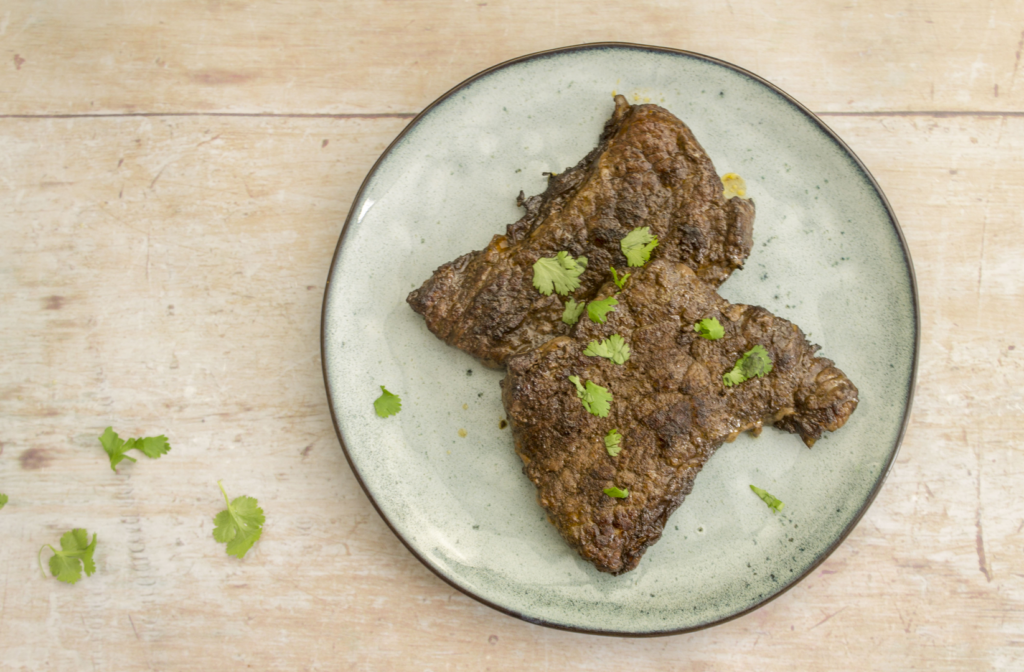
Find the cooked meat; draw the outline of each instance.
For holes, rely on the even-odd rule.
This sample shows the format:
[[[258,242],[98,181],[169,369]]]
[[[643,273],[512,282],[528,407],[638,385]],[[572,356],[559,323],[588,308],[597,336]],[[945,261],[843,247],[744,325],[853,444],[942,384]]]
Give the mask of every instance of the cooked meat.
[[[667,519],[691,491],[695,477],[716,449],[747,429],[758,433],[765,423],[799,434],[809,447],[826,431],[841,427],[857,406],[857,388],[830,360],[814,356],[819,347],[809,344],[798,327],[760,307],[728,303],[686,265],[657,259],[631,277],[604,325],[582,317],[571,335],[554,338],[531,352],[509,358],[502,396],[525,472],[538,489],[538,499],[566,541],[601,571],[620,574],[636,567],[646,548],[659,539]],[[769,374],[726,388],[722,379],[742,355],[757,345],[763,346],[774,364]],[[607,388],[613,395],[610,411],[604,419],[586,411],[569,375]],[[623,337],[633,351],[624,365],[583,353],[590,341],[606,339],[614,333]],[[725,337],[712,341],[699,336],[693,324],[712,316],[724,326]],[[614,427],[621,435],[621,452],[614,458],[606,451],[604,438]],[[613,486],[630,492],[624,500],[611,497],[602,491]],[[617,288],[610,281],[597,292],[598,299],[613,295]]]
[[[624,271],[627,263],[620,248],[620,240],[636,227],[648,227],[659,239],[657,257],[686,264],[704,281],[716,287],[741,266],[752,248],[753,203],[740,198],[724,199],[722,184],[713,165],[687,126],[663,108],[653,105],[630,106],[622,96],[616,96],[614,113],[606,124],[597,147],[570,170],[550,177],[547,189],[540,195],[517,201],[527,210],[523,218],[507,227],[506,235],[496,235],[484,250],[472,252],[441,266],[422,286],[407,297],[412,308],[425,317],[428,328],[444,341],[477,357],[487,366],[500,367],[509,356],[527,351],[556,336],[567,334],[570,328],[561,321],[565,297],[541,295],[533,286],[533,264],[540,258],[566,251],[573,257],[586,256],[589,264],[572,296],[577,302],[588,300],[608,276],[610,265]]]

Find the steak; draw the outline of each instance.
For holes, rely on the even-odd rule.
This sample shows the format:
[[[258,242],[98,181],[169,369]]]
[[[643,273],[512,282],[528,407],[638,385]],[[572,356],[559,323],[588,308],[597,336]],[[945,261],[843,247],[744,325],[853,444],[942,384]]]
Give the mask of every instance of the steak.
[[[517,203],[526,210],[523,217],[494,238],[484,250],[471,252],[439,267],[421,287],[408,295],[410,307],[425,317],[428,329],[440,338],[497,369],[511,356],[529,351],[554,337],[568,334],[570,327],[562,322],[563,300],[587,301],[606,280],[610,265],[623,269],[627,262],[620,248],[620,240],[636,227],[647,227],[659,238],[658,257],[687,265],[702,280],[716,287],[744,262],[752,247],[753,203],[741,198],[724,199],[722,183],[711,161],[686,125],[659,105],[630,105],[621,94],[597,144],[576,166],[550,178],[544,193],[525,199],[521,191]],[[588,269],[579,277],[580,285],[570,296],[542,295],[532,285],[534,263],[541,257],[553,257],[561,251],[588,258]]]
[[[569,336],[556,337],[532,351],[508,359],[502,398],[513,430],[515,447],[550,519],[570,545],[601,571],[619,574],[635,569],[647,547],[659,540],[667,520],[692,489],[696,475],[718,447],[750,429],[757,435],[766,423],[799,435],[809,448],[826,431],[839,429],[858,405],[858,390],[829,359],[814,356],[819,347],[810,344],[797,326],[760,307],[727,303],[689,265],[658,259],[636,272],[616,299],[620,302],[601,325],[583,316]],[[722,377],[755,345],[764,346],[774,366],[765,376],[726,388]],[[605,387],[614,395],[606,418],[587,412],[569,375]],[[606,339],[613,334],[621,335],[632,350],[624,364],[583,354],[590,341]],[[697,321],[713,317],[724,327],[724,338],[708,341],[693,329]],[[614,427],[622,437],[618,456],[611,457],[603,439]],[[609,281],[595,294],[599,299],[615,295],[617,287]],[[628,497],[618,499],[602,492],[610,486],[628,490]]]

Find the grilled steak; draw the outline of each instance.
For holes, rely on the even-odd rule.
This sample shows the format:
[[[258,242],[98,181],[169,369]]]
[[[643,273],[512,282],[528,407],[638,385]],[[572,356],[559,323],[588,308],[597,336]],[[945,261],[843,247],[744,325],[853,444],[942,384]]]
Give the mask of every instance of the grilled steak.
[[[798,327],[760,307],[728,303],[686,265],[657,259],[636,273],[618,297],[619,304],[602,325],[582,317],[571,335],[558,337],[525,354],[510,358],[502,385],[504,404],[513,428],[516,451],[524,462],[524,471],[538,489],[538,499],[566,541],[601,571],[619,574],[636,568],[646,548],[659,539],[668,518],[692,489],[695,477],[716,449],[746,429],[758,433],[765,423],[799,434],[809,447],[827,430],[834,431],[844,424],[857,405],[857,388],[830,360],[814,356],[819,347],[809,344]],[[767,375],[726,388],[722,379],[744,353],[759,344],[769,353],[774,367]],[[569,375],[607,388],[614,396],[607,418],[596,417],[584,408]],[[624,365],[582,354],[590,341],[605,339],[615,333],[623,337],[633,351]],[[705,340],[694,331],[694,323],[709,316],[720,320],[726,334],[719,340]],[[613,427],[622,435],[621,451],[615,458],[608,454],[603,439]],[[617,500],[602,491],[612,486],[628,490],[628,497]],[[598,299],[613,295],[617,288],[610,281],[597,292]]]
[[[412,308],[425,317],[428,328],[444,341],[477,357],[487,366],[500,367],[510,355],[522,353],[570,330],[561,320],[564,300],[555,294],[544,296],[532,286],[533,265],[540,257],[554,257],[559,251],[588,258],[589,264],[572,296],[577,302],[588,300],[607,278],[609,265],[622,269],[627,265],[619,241],[635,227],[648,227],[659,239],[658,258],[685,263],[704,281],[716,287],[744,262],[752,246],[753,203],[739,198],[725,200],[719,175],[688,127],[663,108],[653,105],[630,106],[622,96],[616,96],[614,113],[606,125],[596,148],[572,168],[551,177],[544,193],[517,202],[527,211],[520,220],[508,226],[505,235],[496,235],[484,250],[472,252],[441,266],[422,286],[407,297]]]

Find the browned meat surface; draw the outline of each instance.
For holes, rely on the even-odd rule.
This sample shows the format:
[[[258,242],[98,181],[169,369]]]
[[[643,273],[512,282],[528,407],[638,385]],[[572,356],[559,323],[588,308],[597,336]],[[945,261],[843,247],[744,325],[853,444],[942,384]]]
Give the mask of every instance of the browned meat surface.
[[[583,315],[571,336],[558,337],[530,352],[508,359],[502,397],[513,429],[516,450],[524,462],[524,471],[537,487],[539,501],[568,543],[601,571],[619,574],[635,568],[647,547],[659,539],[668,518],[691,491],[695,477],[715,450],[747,429],[758,432],[765,423],[799,434],[810,447],[823,433],[841,427],[857,406],[857,388],[830,360],[814,356],[819,347],[809,344],[798,327],[760,307],[729,304],[685,265],[659,260],[651,262],[628,282],[606,324],[596,324]],[[766,376],[725,388],[722,378],[743,354],[759,343],[767,350],[775,366]],[[570,374],[608,388],[615,395],[606,419],[590,414],[580,402]],[[590,341],[602,339],[619,333],[633,350],[624,365],[582,354]],[[716,317],[726,329],[723,339],[712,341],[700,337],[692,327],[698,320]],[[610,457],[602,439],[614,427],[622,436],[620,454]],[[629,496],[619,500],[603,493],[609,487],[628,488]],[[617,289],[610,281],[598,291],[597,298],[609,297]]]
[[[647,226],[659,239],[657,257],[686,264],[704,281],[716,287],[744,262],[752,246],[753,203],[739,198],[725,200],[719,175],[688,127],[663,108],[653,105],[630,106],[622,96],[616,96],[614,113],[606,125],[598,144],[578,165],[550,178],[546,192],[518,202],[527,210],[522,219],[508,226],[506,234],[495,236],[485,250],[472,252],[442,266],[407,299],[414,310],[425,317],[428,328],[447,343],[468,352],[489,366],[500,367],[510,355],[522,353],[570,330],[561,320],[565,297],[541,295],[532,285],[533,265],[540,257],[552,257],[561,251],[588,258],[588,270],[580,277],[581,285],[571,296],[578,302],[588,300],[608,276],[609,265],[623,271],[627,266],[619,241],[634,228]]]

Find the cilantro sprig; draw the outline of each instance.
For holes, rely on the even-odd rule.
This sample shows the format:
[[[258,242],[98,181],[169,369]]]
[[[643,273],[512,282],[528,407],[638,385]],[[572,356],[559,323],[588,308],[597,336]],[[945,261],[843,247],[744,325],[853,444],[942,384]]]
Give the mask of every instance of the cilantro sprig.
[[[609,456],[616,457],[622,450],[621,444],[622,436],[616,428],[609,431],[604,438],[605,448]]]
[[[126,454],[129,450],[137,450],[152,459],[157,459],[171,450],[167,437],[163,435],[152,437],[121,439],[117,433],[113,431],[111,427],[107,427],[99,439],[100,443],[109,456],[111,469],[116,472],[116,468],[121,461],[128,460],[134,463],[136,459]]]
[[[600,342],[594,340],[589,343],[583,354],[587,356],[596,356],[606,358],[616,364],[622,364],[629,359],[631,353],[629,345],[625,341],[619,334],[614,334]]]
[[[611,296],[601,300],[590,301],[587,306],[588,316],[592,322],[604,324],[606,321],[608,313],[614,311],[614,307],[619,303],[615,297]]]
[[[628,488],[623,488],[621,489],[615,486],[603,489],[604,494],[614,498],[623,499],[629,497],[629,492]]]
[[[742,355],[732,370],[723,375],[723,381],[726,387],[738,385],[754,377],[761,378],[772,371],[773,364],[770,356],[763,346],[758,344]]]
[[[382,418],[386,418],[396,414],[401,410],[401,398],[390,392],[381,384],[382,394],[373,403],[376,415]]]
[[[614,282],[619,289],[623,288],[627,280],[631,277],[631,273],[625,273],[620,277],[617,273],[614,267],[609,267]]]
[[[650,233],[650,227],[639,227],[634,229],[620,241],[620,247],[630,267],[642,267],[650,258],[651,253],[658,245],[658,237]]]
[[[614,396],[605,388],[596,384],[589,380],[584,385],[578,376],[569,376],[569,380],[574,384],[577,390],[577,394],[586,410],[592,414],[599,417],[607,417],[610,410],[610,404]]]
[[[721,339],[724,335],[724,328],[715,317],[700,320],[694,326],[694,330],[703,338],[710,340],[716,340]]]
[[[260,537],[262,532],[262,526],[265,521],[264,511],[258,506],[257,498],[241,496],[229,501],[221,480],[218,484],[227,505],[227,509],[218,513],[214,520],[215,527],[212,535],[217,542],[226,543],[226,550],[227,554],[242,558]]]
[[[0,493],[0,509],[2,509],[6,505],[9,500],[8,501],[8,497],[6,494]]]
[[[90,544],[87,531],[82,528],[76,528],[62,535],[60,542],[61,550],[57,550],[51,544],[45,544],[41,547],[37,556],[41,572],[45,575],[41,560],[42,552],[48,547],[55,554],[50,557],[48,564],[52,575],[62,582],[73,584],[80,580],[83,569],[87,577],[94,573],[96,568],[93,556],[98,536],[94,533]]]
[[[539,258],[533,266],[533,285],[542,294],[549,295],[554,291],[559,294],[565,296],[580,286],[579,276],[587,269],[587,258],[583,256],[574,259],[566,251],[562,251],[552,258]]]
[[[784,506],[784,503],[766,491],[751,484],[750,486],[751,490],[761,498],[769,508],[776,512],[780,512]]]
[[[564,323],[570,326],[575,325],[578,321],[587,304],[583,303],[577,303],[574,299],[570,298],[565,304],[562,319]]]

